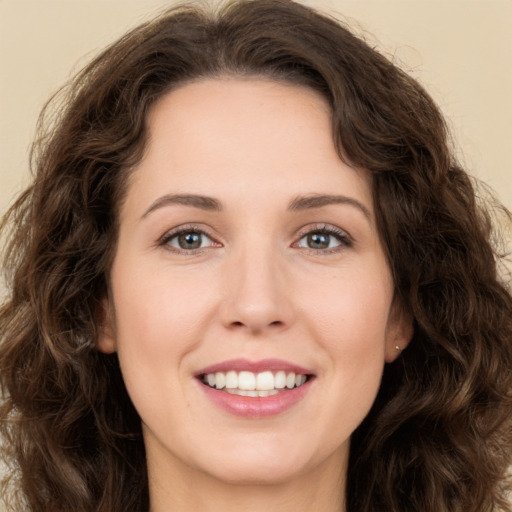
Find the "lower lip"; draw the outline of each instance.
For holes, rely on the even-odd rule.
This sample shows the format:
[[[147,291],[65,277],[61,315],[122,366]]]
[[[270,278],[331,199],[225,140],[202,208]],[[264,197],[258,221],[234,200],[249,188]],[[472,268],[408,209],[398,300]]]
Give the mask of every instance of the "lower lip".
[[[309,390],[313,379],[311,379],[301,386],[266,397],[249,397],[232,394],[225,391],[214,389],[200,382],[199,384],[208,398],[217,406],[229,413],[238,416],[249,418],[264,418],[278,415],[289,409],[303,399]]]

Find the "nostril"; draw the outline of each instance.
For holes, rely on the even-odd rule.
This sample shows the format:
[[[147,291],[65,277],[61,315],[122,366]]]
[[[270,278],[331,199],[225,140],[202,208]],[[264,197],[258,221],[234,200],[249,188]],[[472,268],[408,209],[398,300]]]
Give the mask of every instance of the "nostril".
[[[244,322],[240,321],[233,321],[231,324],[232,327],[244,327],[246,324]],[[283,321],[277,320],[269,323],[268,326],[274,326],[278,327],[284,325]]]

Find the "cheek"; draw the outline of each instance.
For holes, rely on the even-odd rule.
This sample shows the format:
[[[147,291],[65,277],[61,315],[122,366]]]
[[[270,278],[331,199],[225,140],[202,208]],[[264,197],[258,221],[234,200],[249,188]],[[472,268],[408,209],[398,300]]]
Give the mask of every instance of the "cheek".
[[[152,394],[154,390],[166,385],[173,387],[181,376],[182,364],[188,353],[192,351],[200,341],[199,331],[201,323],[208,317],[210,310],[211,296],[193,286],[187,280],[176,275],[171,279],[167,279],[164,272],[138,268],[137,272],[127,272],[125,265],[119,264],[113,271],[117,351],[126,385],[134,402],[138,402],[136,395]]]
[[[383,344],[386,335],[388,318],[392,299],[392,285],[386,274],[378,273],[374,276],[366,272],[354,273],[348,276],[337,277],[333,276],[328,285],[310,297],[308,309],[311,317],[315,323],[315,329],[320,333],[324,333],[326,338],[332,340],[341,339],[344,343],[335,343],[341,350],[344,344],[355,349]]]
[[[116,309],[116,323],[119,329],[118,334],[121,339],[129,337],[136,332],[143,334],[140,341],[155,342],[159,339],[163,342],[168,342],[170,338],[180,340],[179,334],[186,334],[192,331],[202,316],[206,314],[206,309],[211,299],[208,295],[207,290],[201,288],[202,278],[197,275],[191,278],[189,270],[177,271],[172,271],[157,266],[144,268],[139,265],[133,265],[121,263],[114,271],[113,280],[117,285],[114,290]],[[133,268],[139,269],[134,273]]]
[[[392,300],[392,285],[387,273],[377,272],[373,274],[364,271],[352,273],[339,279],[333,278],[327,288],[312,297],[304,317],[309,319],[308,328],[311,336],[315,338],[329,361],[327,366],[332,372],[332,378],[342,387],[347,386],[368,395],[372,400],[378,388],[384,365],[389,312]]]

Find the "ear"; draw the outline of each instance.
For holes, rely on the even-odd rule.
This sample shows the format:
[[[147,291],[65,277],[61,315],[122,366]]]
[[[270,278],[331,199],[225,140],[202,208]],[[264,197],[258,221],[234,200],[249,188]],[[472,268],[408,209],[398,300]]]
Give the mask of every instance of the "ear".
[[[116,352],[117,348],[115,322],[115,316],[111,302],[108,298],[104,298],[101,302],[99,309],[98,307],[97,318],[98,327],[97,334],[96,347],[101,353],[110,354]]]
[[[388,363],[394,362],[400,354],[408,345],[412,338],[414,330],[413,325],[413,318],[411,314],[407,312],[397,297],[395,297],[392,304],[389,315],[386,335],[385,360]]]

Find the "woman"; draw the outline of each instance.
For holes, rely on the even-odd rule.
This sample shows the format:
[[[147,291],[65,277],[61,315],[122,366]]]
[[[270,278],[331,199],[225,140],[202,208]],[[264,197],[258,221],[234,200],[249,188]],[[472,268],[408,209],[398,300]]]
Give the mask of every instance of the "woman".
[[[179,7],[134,30],[101,54],[73,81],[63,113],[36,151],[37,172],[34,183],[15,203],[3,224],[12,230],[5,256],[12,291],[0,314],[0,369],[5,401],[2,411],[5,459],[12,469],[5,495],[17,490],[16,510],[47,511],[285,510],[362,511],[465,511],[506,510],[507,469],[511,460],[512,298],[498,275],[489,214],[476,203],[472,182],[450,154],[444,121],[424,89],[339,24],[291,1],[258,0],[229,3],[215,15],[194,7]]]

